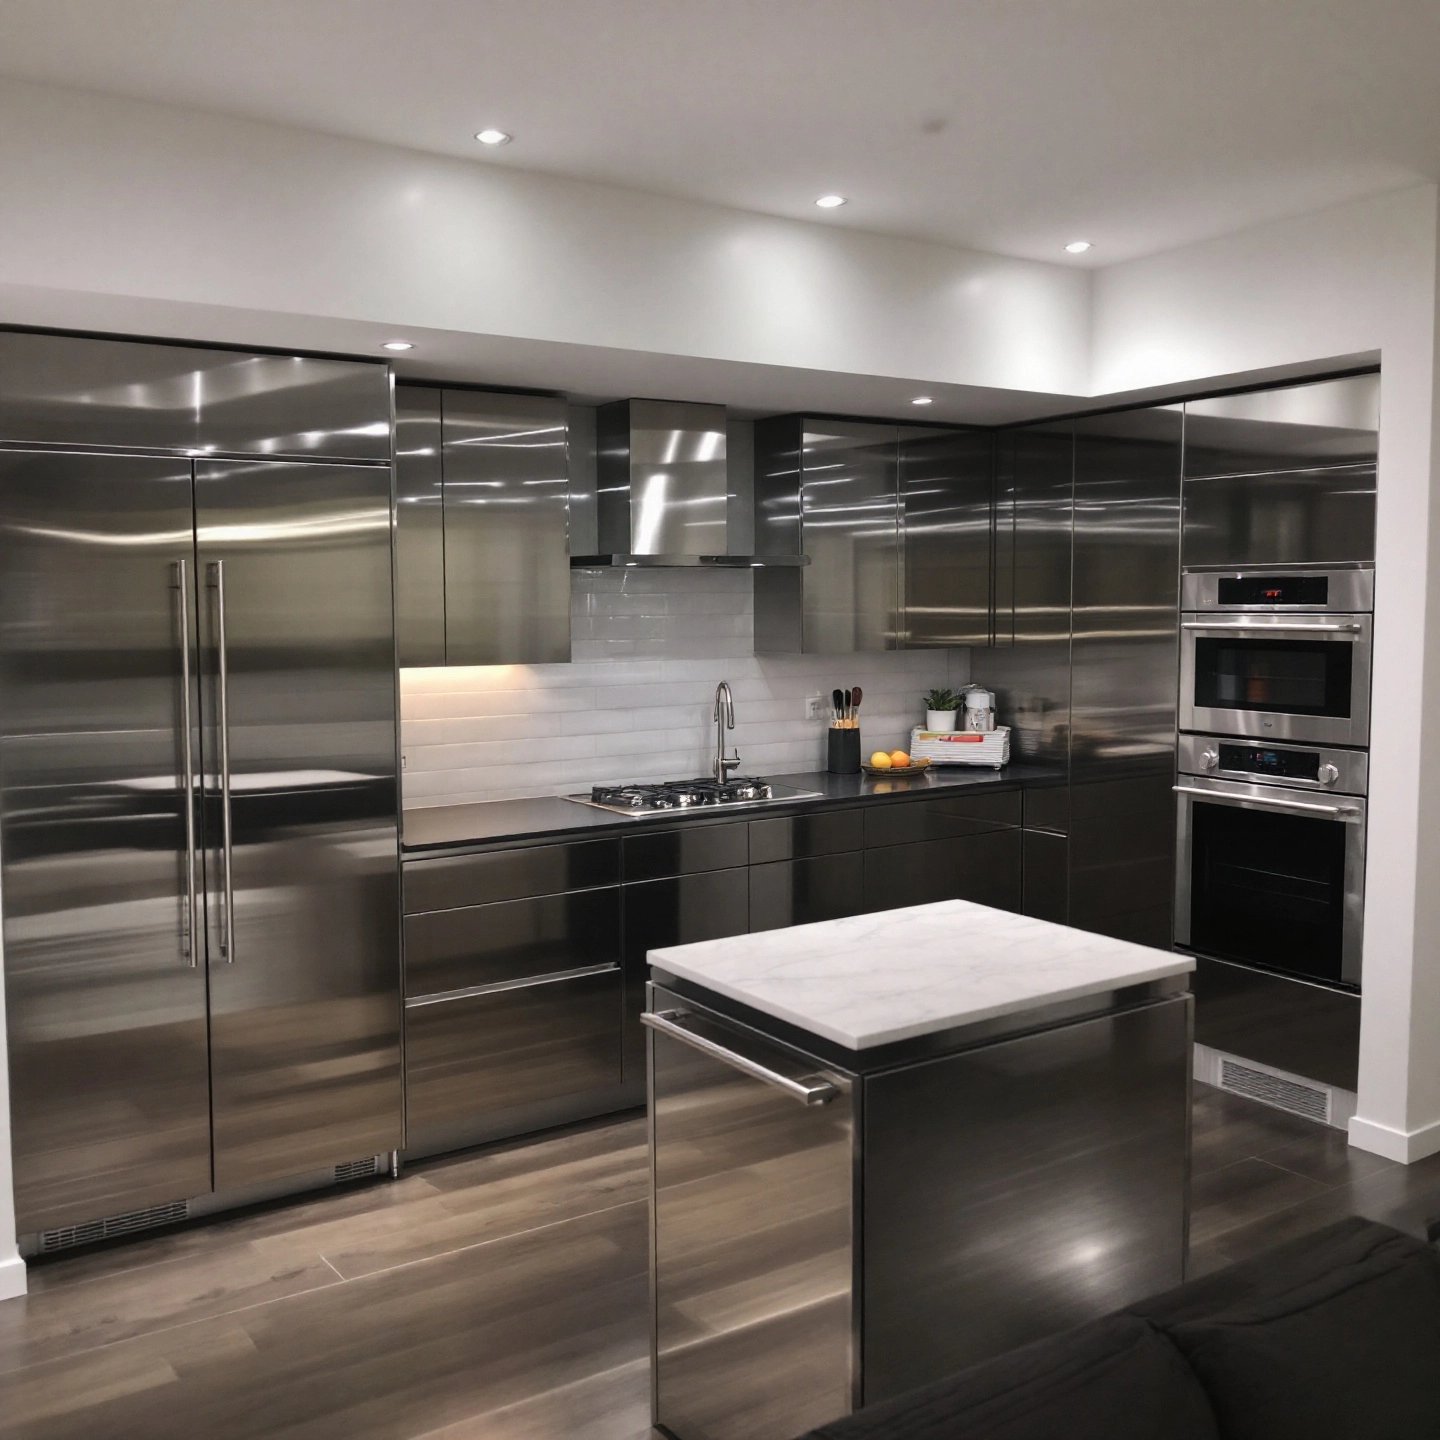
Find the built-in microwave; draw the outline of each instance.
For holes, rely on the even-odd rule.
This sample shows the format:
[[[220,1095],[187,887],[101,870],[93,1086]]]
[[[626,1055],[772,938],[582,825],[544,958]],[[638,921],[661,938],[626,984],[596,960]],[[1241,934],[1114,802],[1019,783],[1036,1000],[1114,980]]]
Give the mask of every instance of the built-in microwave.
[[[1178,726],[1181,731],[1365,748],[1369,741],[1373,590],[1373,569],[1354,568],[1345,570],[1187,571],[1182,578],[1181,658]]]

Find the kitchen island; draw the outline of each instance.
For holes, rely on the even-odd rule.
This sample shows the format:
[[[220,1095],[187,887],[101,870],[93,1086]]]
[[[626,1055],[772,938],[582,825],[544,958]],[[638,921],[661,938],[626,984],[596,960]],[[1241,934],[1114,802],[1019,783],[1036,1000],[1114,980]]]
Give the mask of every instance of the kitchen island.
[[[680,1440],[778,1440],[1142,1297],[1182,1279],[1187,1224],[1191,959],[958,900],[946,902],[652,951],[647,1013],[653,1188],[655,1421]]]

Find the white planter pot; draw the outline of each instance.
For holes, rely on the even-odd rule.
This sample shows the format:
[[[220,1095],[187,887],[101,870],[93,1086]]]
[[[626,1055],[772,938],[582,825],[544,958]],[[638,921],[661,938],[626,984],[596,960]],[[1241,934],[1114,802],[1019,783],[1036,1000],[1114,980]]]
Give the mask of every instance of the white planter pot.
[[[942,733],[953,733],[956,729],[958,712],[954,710],[926,710],[926,730]]]

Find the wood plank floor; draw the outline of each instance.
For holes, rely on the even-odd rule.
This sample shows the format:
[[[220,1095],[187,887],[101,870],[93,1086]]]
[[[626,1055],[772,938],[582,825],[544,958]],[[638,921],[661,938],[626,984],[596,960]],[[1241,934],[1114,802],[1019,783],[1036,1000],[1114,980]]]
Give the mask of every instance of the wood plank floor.
[[[0,1440],[167,1440],[171,1438],[312,1440],[648,1440],[645,1133],[642,1118],[631,1116],[418,1165],[402,1177],[223,1218],[147,1239],[32,1265],[30,1297],[0,1305]],[[1440,1156],[1407,1169],[1350,1149],[1339,1132],[1197,1086],[1191,1269],[1202,1273],[1356,1212],[1417,1232],[1440,1211]]]

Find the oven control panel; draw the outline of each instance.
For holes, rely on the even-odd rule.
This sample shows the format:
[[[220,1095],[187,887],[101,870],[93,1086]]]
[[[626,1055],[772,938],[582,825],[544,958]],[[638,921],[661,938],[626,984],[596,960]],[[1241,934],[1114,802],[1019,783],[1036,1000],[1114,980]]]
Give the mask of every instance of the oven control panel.
[[[1364,752],[1312,746],[1267,744],[1236,738],[1183,734],[1179,737],[1178,768],[1182,774],[1215,776],[1365,795],[1368,778],[1368,757]]]

